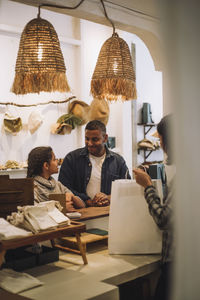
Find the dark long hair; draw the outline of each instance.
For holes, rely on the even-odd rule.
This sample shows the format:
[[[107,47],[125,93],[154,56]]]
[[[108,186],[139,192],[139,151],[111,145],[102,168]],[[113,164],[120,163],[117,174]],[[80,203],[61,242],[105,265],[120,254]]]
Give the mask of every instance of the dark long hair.
[[[160,122],[158,123],[157,128],[158,133],[162,136],[163,145],[163,149],[164,151],[167,155],[167,164],[172,164],[173,159],[172,150],[172,140],[171,142],[172,136],[172,130],[173,120],[173,116],[174,115],[170,114],[162,118]]]
[[[33,149],[32,149],[29,154],[28,157],[28,165],[27,174],[27,178],[32,177],[39,175],[41,175],[43,167],[43,164],[46,162],[50,162],[52,158],[52,153],[53,151],[51,147],[37,147]]]

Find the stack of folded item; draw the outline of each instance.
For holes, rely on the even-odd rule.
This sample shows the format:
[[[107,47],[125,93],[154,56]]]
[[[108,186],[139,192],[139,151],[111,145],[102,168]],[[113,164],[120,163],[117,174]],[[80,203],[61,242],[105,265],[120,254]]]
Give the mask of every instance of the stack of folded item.
[[[0,240],[5,240],[17,238],[24,237],[32,235],[32,232],[19,228],[18,228],[11,224],[9,222],[2,218],[0,218]]]
[[[0,271],[0,288],[1,288],[10,292],[14,294],[18,293],[31,289],[38,286],[43,285],[43,282],[42,282],[36,278],[26,273],[17,272],[11,269],[7,269],[7,268]],[[7,299],[10,299],[9,295],[8,294]],[[14,295],[10,298],[13,299],[14,299]],[[29,299],[27,298],[21,297],[23,298],[21,299]],[[18,297],[15,298],[18,299]]]
[[[45,230],[54,229],[60,226],[69,225],[70,225],[70,219],[63,214],[60,210],[62,209],[59,202],[53,200],[45,202],[42,202],[34,206],[28,206],[18,207],[18,212],[12,213],[11,216],[8,216],[7,219],[10,223],[18,227],[24,228],[28,230],[30,230],[34,233],[37,233]]]

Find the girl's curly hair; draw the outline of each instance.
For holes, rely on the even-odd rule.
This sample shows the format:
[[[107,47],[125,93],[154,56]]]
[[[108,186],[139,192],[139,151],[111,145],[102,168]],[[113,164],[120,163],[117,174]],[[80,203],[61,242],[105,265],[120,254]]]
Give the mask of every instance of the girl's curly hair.
[[[51,147],[37,147],[33,149],[32,149],[29,154],[28,157],[28,165],[27,174],[27,178],[33,177],[39,175],[41,175],[42,171],[43,165],[46,161],[48,163],[51,161],[52,157],[52,153],[53,151]]]

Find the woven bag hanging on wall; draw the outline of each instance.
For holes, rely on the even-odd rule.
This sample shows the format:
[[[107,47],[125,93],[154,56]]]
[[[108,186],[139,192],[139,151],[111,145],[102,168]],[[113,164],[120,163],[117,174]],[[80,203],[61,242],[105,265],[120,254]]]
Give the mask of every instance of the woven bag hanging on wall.
[[[136,86],[135,81],[135,74],[131,57],[130,51],[127,43],[123,39],[119,37],[117,33],[113,33],[112,37],[106,40],[101,49],[98,57],[96,66],[92,77],[91,84],[91,93],[95,98],[102,99],[106,99],[111,101],[120,99],[125,100],[131,100],[137,98]]]
[[[51,23],[39,17],[31,20],[25,27],[21,36],[17,59],[15,69],[15,77],[11,91],[16,94],[38,93],[42,91],[47,92],[53,92],[57,91],[62,92],[69,92],[70,90],[66,76],[66,69],[63,56],[60,47],[59,39],[55,30]]]

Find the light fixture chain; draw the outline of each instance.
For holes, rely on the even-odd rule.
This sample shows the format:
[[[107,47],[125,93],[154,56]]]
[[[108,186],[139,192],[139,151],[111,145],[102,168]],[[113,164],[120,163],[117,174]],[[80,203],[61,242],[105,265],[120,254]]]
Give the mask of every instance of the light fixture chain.
[[[81,0],[78,4],[73,7],[65,6],[50,4],[40,4],[38,7],[38,17],[40,17],[40,8],[43,7],[50,7],[64,9],[75,9],[79,7],[85,0]]]
[[[113,22],[108,16],[106,10],[105,5],[103,0],[100,0],[102,4],[104,11],[105,16],[111,24],[113,28],[113,35],[115,32],[115,27]]]

